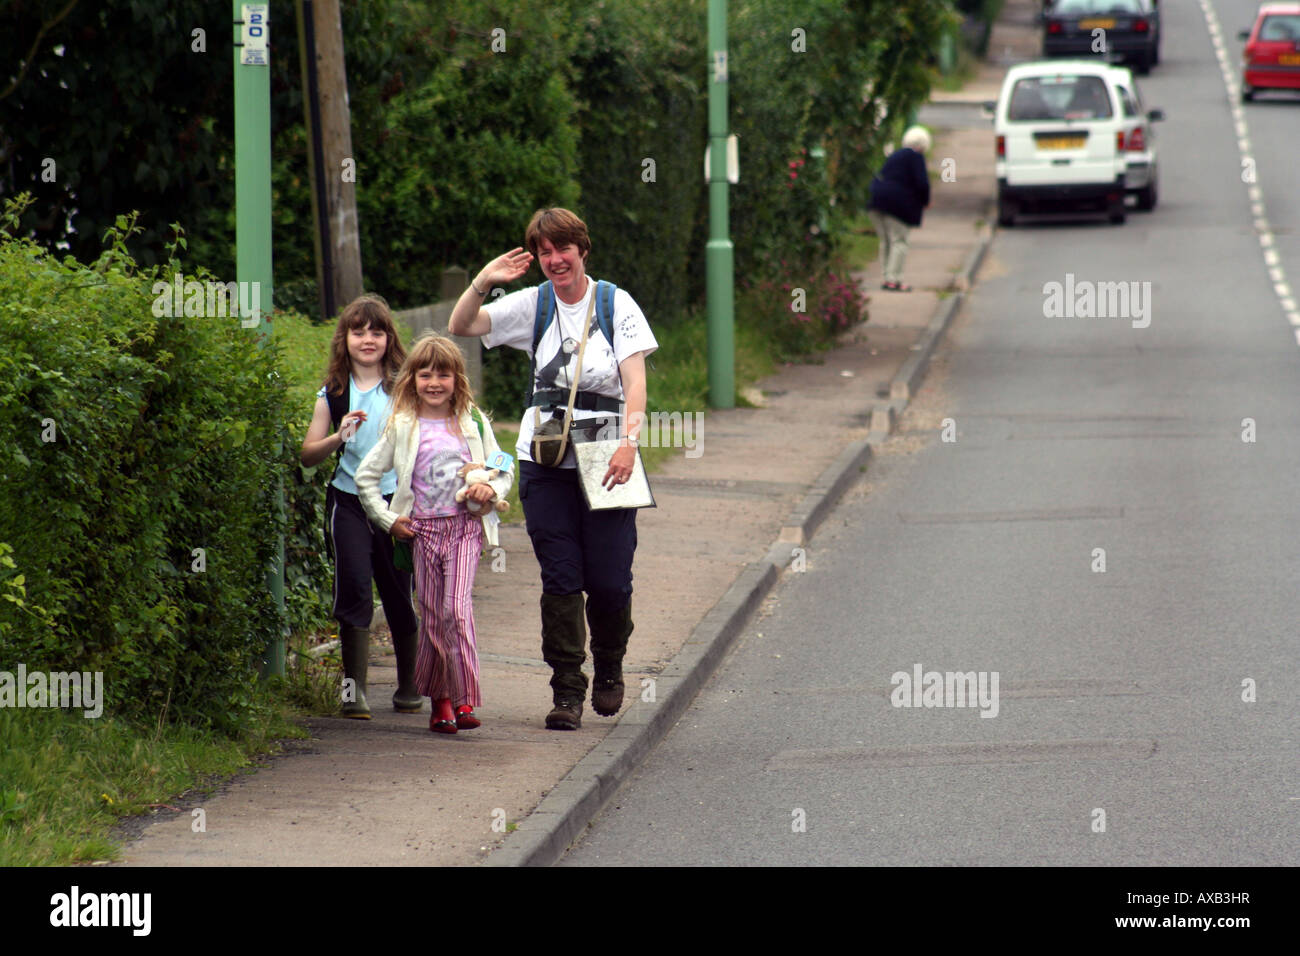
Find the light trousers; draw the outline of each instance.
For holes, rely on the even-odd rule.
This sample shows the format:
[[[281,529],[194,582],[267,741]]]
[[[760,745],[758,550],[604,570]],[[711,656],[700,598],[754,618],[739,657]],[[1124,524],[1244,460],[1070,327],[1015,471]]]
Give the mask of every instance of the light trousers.
[[[892,215],[873,209],[870,214],[879,238],[881,260],[885,283],[901,283],[904,263],[909,247],[909,236],[911,227]]]
[[[462,513],[451,517],[412,518],[411,523],[416,536],[411,543],[419,617],[419,644],[416,663],[416,684],[418,692],[434,701],[449,697],[454,708],[463,705],[480,706],[479,668],[471,593],[482,549],[482,525],[480,519]]]

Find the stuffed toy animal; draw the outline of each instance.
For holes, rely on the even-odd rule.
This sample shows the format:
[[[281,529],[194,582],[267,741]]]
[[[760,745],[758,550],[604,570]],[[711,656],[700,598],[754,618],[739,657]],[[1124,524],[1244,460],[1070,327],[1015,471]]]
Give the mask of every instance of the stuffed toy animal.
[[[497,469],[488,469],[482,462],[469,462],[459,470],[458,475],[464,479],[465,485],[455,493],[455,499],[458,503],[465,502],[468,511],[473,514],[479,514],[484,511],[484,506],[472,500],[466,502],[468,489],[477,484],[486,483],[498,477],[501,472]],[[509,502],[498,499],[485,506],[503,512],[509,508]]]

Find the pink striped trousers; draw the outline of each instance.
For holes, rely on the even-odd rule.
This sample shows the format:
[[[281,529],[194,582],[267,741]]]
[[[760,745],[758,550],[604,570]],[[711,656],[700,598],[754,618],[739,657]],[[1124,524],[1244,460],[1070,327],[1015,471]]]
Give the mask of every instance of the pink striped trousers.
[[[420,637],[416,665],[417,692],[434,700],[450,697],[453,708],[463,705],[480,706],[479,667],[471,594],[482,547],[483,528],[480,519],[462,513],[450,517],[410,518],[416,536],[411,543],[420,623]]]

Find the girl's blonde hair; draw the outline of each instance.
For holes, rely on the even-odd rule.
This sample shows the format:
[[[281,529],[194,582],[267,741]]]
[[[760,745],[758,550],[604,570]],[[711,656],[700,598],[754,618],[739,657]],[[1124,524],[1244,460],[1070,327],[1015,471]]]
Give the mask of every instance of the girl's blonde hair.
[[[398,373],[392,394],[393,398],[392,413],[388,425],[401,413],[419,417],[420,400],[416,387],[416,374],[423,369],[430,368],[437,372],[451,372],[455,378],[451,405],[453,429],[461,416],[473,405],[473,397],[463,356],[458,346],[450,339],[435,332],[430,332],[421,336],[413,345]]]
[[[329,363],[324,383],[328,394],[340,395],[347,387],[351,370],[351,359],[347,346],[348,335],[351,330],[370,327],[383,331],[387,337],[386,349],[381,364],[384,391],[392,395],[398,372],[406,356],[386,301],[378,294],[363,294],[347,305],[340,315],[331,342]]]

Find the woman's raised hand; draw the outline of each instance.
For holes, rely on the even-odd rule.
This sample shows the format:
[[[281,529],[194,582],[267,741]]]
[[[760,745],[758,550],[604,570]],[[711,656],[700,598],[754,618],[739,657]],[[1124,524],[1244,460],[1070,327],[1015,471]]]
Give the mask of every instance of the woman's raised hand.
[[[503,285],[522,277],[528,270],[534,258],[532,254],[520,246],[496,258],[486,265],[478,276],[491,285]]]

